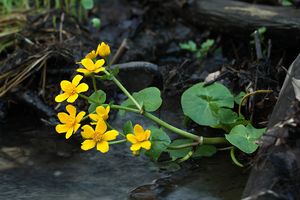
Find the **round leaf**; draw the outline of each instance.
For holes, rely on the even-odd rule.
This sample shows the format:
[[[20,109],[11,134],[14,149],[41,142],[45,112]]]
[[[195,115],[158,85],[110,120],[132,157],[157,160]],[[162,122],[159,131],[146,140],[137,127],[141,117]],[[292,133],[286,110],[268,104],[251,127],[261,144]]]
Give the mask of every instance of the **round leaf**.
[[[198,147],[197,148],[192,157],[194,158],[203,157],[210,157],[214,155],[217,151],[217,148],[215,146],[211,145],[202,145]]]
[[[242,151],[249,154],[255,152],[258,147],[258,146],[255,142],[262,136],[266,129],[265,128],[261,129],[257,129],[250,125],[246,125],[248,126],[246,127],[243,125],[236,125],[230,132],[230,133],[225,135],[226,138],[230,143],[238,148]]]
[[[148,87],[150,88],[146,88],[136,93],[132,93],[134,94],[132,96],[136,99],[138,103],[144,107],[145,111],[151,112],[155,111],[160,107],[162,103],[161,94],[159,89],[155,87]],[[134,103],[129,99],[128,99],[122,103],[123,106],[130,107],[134,107]]]
[[[146,156],[147,155],[152,159],[155,161],[157,161],[162,152],[166,150],[171,141],[169,137],[162,129],[154,128],[150,128],[151,132],[150,140],[151,144],[151,149],[146,152]]]
[[[234,97],[230,92],[223,84],[215,83],[206,87],[203,87],[204,83],[198,83],[185,91],[181,98],[181,102],[184,114],[200,125],[215,126],[219,125],[219,120],[214,113],[220,108],[226,107],[229,108],[233,108],[234,104]]]
[[[88,10],[93,8],[94,6],[94,1],[92,0],[81,0],[81,5],[82,5],[84,9]]]

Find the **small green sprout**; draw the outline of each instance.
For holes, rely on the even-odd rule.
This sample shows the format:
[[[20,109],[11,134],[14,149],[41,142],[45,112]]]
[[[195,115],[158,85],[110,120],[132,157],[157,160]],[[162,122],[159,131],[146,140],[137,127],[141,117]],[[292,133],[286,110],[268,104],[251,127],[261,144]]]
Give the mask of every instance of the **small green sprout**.
[[[195,55],[198,59],[202,59],[206,56],[213,45],[214,45],[215,41],[212,39],[207,39],[206,41],[202,43],[199,49],[197,47],[196,43],[193,41],[189,40],[189,41],[184,43],[180,43],[179,45],[181,49],[189,51],[195,54]]]
[[[92,18],[91,21],[93,27],[97,29],[100,29],[101,25],[101,20],[98,18]]]

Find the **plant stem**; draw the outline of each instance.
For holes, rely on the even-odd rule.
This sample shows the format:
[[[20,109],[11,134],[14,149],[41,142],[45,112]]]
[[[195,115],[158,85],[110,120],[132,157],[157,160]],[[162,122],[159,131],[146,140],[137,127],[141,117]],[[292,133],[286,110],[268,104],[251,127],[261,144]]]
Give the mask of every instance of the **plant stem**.
[[[173,145],[168,146],[168,149],[172,150],[176,150],[186,148],[196,146],[200,144],[196,142],[192,142],[194,143],[189,143],[175,146]]]
[[[228,141],[223,137],[217,137],[211,138],[203,137],[203,144],[228,144]]]
[[[232,160],[236,165],[240,167],[244,167],[236,158],[234,153],[235,147],[232,147],[230,150],[230,155]]]
[[[144,116],[162,126],[177,134],[182,136],[193,140],[197,142],[199,143],[197,144],[202,144],[203,142],[203,138],[202,136],[198,136],[194,134],[188,132],[180,129],[169,124],[155,116],[150,113],[146,112],[142,113]]]
[[[123,140],[120,140],[109,142],[109,144],[117,144],[124,143],[128,140],[125,139],[121,139]]]
[[[110,74],[109,72],[105,70],[106,71],[104,71],[106,75],[111,76],[112,80],[122,91],[134,104],[138,109],[142,114],[143,112],[143,110],[141,106],[135,99],[127,90],[118,80],[119,79],[116,79],[114,75]]]
[[[79,96],[80,97],[88,101],[90,101],[94,103],[98,103],[92,99],[89,98],[89,97],[82,94],[78,94]]]
[[[187,155],[177,161],[177,163],[181,163],[187,160],[193,155],[193,151],[190,151],[186,154]]]
[[[109,106],[113,109],[124,110],[129,112],[133,112],[138,114],[142,114],[144,116],[160,125],[173,132],[184,137],[194,140],[198,145],[205,144],[213,144],[228,143],[226,139],[221,137],[212,138],[208,138],[201,136],[196,135],[180,129],[171,125],[155,116],[150,113],[146,112],[141,113],[138,109],[128,107],[117,105],[111,105]],[[86,96],[81,94],[79,94],[80,97],[89,101],[93,101]],[[109,104],[102,104],[102,106],[106,106]],[[96,103],[98,103],[97,102],[93,102]]]
[[[252,92],[245,95],[242,99],[239,105],[238,112],[240,117],[242,115],[241,110],[241,108],[245,100],[249,97],[256,94],[261,93],[270,93],[274,91],[271,90],[259,90]]]

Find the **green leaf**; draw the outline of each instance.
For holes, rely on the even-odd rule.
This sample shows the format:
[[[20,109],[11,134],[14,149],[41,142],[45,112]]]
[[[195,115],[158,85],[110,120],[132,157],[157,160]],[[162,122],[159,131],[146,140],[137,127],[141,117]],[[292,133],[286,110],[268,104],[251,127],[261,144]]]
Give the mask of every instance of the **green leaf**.
[[[123,134],[126,135],[130,133],[133,133],[133,126],[131,121],[130,120],[126,122],[125,123],[123,126]]]
[[[137,101],[140,105],[143,105],[144,110],[150,112],[156,111],[161,105],[162,103],[161,94],[159,89],[155,87],[148,87],[150,88],[146,88],[136,93],[132,93],[134,94],[132,95]],[[128,99],[122,103],[122,106],[129,107],[135,107],[134,103],[129,99]],[[122,112],[121,113],[122,115]]]
[[[229,108],[233,108],[234,104],[234,100],[233,96],[227,88],[223,85],[219,83],[215,83],[206,87],[202,87],[204,83],[198,83],[185,91],[181,98],[181,103],[183,110],[184,114],[190,118],[195,122],[201,125],[213,126],[217,126],[220,122],[214,113],[217,110],[223,107]]]
[[[99,90],[95,92],[89,97],[89,101],[87,101],[91,104],[90,105],[88,109],[88,112],[91,113],[95,111],[97,106],[99,106],[103,104],[106,100],[106,93],[104,91],[100,90]]]
[[[89,10],[93,8],[94,6],[94,1],[92,0],[81,0],[81,5],[82,5],[84,9]]]
[[[212,39],[208,39],[203,43],[201,45],[201,49],[203,52],[207,52],[214,44],[216,42]]]
[[[162,129],[156,128],[150,128],[151,132],[150,140],[151,142],[151,149],[147,151],[146,150],[146,155],[150,157],[152,160],[157,161],[162,152],[166,150],[171,141],[169,137]]]
[[[189,41],[184,43],[180,43],[179,46],[181,49],[186,50],[191,52],[195,52],[197,51],[197,47],[196,43],[190,40]]]
[[[282,0],[281,4],[283,5],[281,6],[292,6],[293,5],[291,0]]]
[[[211,145],[200,145],[202,146],[198,146],[194,153],[192,157],[194,158],[205,157],[210,157],[214,155],[217,151],[217,148],[215,146]]]
[[[241,104],[242,99],[246,94],[246,93],[242,91],[243,92],[241,92],[236,96],[234,98],[235,103],[239,105],[240,104]]]
[[[92,18],[91,22],[93,27],[99,29],[101,26],[101,20],[98,18]]]
[[[261,129],[257,129],[255,128],[250,124],[245,127],[244,125],[238,125],[233,128],[230,132],[230,133],[225,135],[226,139],[233,145],[240,149],[242,151],[249,154],[255,152],[258,147],[258,146],[255,142],[262,136],[266,129],[265,128]]]
[[[192,147],[187,147],[187,148],[172,150],[173,149],[168,149],[167,151],[172,159],[173,160],[178,159],[176,158],[181,158],[187,155],[192,149]],[[194,141],[190,139],[178,139],[176,140],[175,140],[169,145],[170,147],[175,146],[186,144],[192,143]]]

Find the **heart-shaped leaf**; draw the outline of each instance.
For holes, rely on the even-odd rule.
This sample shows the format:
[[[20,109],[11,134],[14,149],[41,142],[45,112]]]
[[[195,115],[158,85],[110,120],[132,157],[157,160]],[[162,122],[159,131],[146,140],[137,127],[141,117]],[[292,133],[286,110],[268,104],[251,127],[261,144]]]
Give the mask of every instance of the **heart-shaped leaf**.
[[[218,117],[215,113],[218,109],[226,107],[227,108],[233,108],[234,104],[234,97],[230,92],[224,85],[217,83],[204,87],[204,83],[198,83],[185,91],[181,98],[181,103],[183,110],[184,114],[200,125],[216,126],[220,123]]]
[[[266,129],[265,128],[259,129],[255,128],[251,125],[250,124],[245,127],[244,125],[238,125],[233,128],[232,129],[229,134],[226,134],[225,136],[228,141],[233,145],[240,149],[242,151],[249,154],[255,152],[258,147],[258,145],[256,143],[257,140],[262,136]]]

